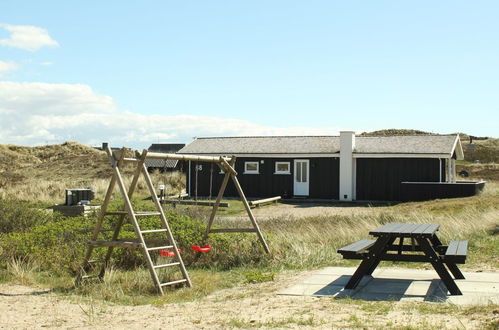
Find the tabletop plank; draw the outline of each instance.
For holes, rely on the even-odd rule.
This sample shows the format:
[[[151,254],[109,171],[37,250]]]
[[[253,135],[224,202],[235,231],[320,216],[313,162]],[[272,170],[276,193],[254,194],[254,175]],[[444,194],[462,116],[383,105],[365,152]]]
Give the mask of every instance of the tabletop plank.
[[[440,225],[438,224],[431,224],[421,233],[424,234],[433,234],[439,229]]]
[[[436,224],[432,224],[424,223],[420,224],[408,223],[389,223],[370,231],[369,233],[374,236],[379,236],[388,235],[395,236],[412,237],[419,236],[428,237],[434,235],[438,229],[440,225]]]
[[[390,223],[386,224],[369,232],[371,235],[378,236],[382,234],[389,233],[391,233],[395,231],[400,227],[404,225],[403,223]]]

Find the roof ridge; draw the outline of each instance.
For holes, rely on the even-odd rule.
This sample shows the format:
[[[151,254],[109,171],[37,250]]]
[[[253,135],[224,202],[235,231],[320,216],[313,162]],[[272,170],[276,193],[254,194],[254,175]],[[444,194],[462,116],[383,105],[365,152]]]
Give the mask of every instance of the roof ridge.
[[[430,136],[456,136],[456,134],[438,134],[434,133],[436,134],[409,134],[391,135],[379,135],[361,136],[356,136],[356,138],[365,138],[384,137],[398,137],[417,136],[421,136],[425,137]]]
[[[234,136],[214,137],[196,137],[196,139],[225,139],[246,138],[293,138],[300,137],[298,138],[309,137],[339,137],[339,135],[276,135],[278,136],[273,135],[271,136]]]

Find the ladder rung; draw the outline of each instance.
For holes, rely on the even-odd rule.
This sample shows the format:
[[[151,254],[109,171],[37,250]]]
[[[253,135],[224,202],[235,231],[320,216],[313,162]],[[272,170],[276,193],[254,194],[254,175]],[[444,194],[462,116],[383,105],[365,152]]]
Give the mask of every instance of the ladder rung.
[[[147,212],[137,212],[136,211],[135,216],[157,216],[161,215],[161,212],[154,211],[151,211]]]
[[[105,259],[98,259],[94,260],[88,260],[87,263],[89,264],[105,262]]]
[[[135,248],[140,248],[142,247],[142,243],[136,242],[113,241],[88,241],[87,244],[92,246],[107,247],[116,247]]]
[[[178,280],[169,282],[161,283],[160,285],[161,287],[165,286],[178,284],[181,283],[187,282],[187,279],[180,279],[182,280]]]
[[[163,232],[167,232],[167,229],[154,229],[152,230],[142,230],[141,233],[152,233]]]
[[[224,229],[212,229],[211,228],[210,233],[229,233],[246,232],[256,232],[256,229],[254,228],[226,228]]]
[[[86,276],[82,276],[81,279],[87,279],[99,277],[99,275],[84,275]]]
[[[129,213],[125,211],[109,211],[104,213],[106,214],[104,215],[126,215]]]
[[[149,211],[151,212],[137,212],[136,211],[135,216],[157,216],[161,215],[161,212],[153,211]],[[128,212],[126,211],[108,211],[110,212],[106,212],[105,215],[128,215]]]
[[[180,265],[180,262],[175,262],[173,263],[165,264],[153,266],[154,269],[169,267],[173,266]]]
[[[173,248],[173,246],[158,246],[156,247],[152,247],[146,249],[149,251],[160,250],[169,249]]]

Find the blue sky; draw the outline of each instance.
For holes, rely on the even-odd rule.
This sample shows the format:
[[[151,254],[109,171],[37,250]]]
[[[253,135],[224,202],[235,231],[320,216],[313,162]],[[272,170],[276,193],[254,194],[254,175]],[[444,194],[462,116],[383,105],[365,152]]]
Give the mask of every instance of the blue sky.
[[[141,147],[158,142],[188,142],[195,136],[272,135],[314,135],[337,134],[339,130],[367,131],[388,128],[411,128],[440,133],[466,132],[473,135],[498,137],[499,109],[499,3],[492,1],[196,1],[17,1],[1,0],[0,12],[0,142],[32,145],[73,140],[94,145],[107,140],[114,145]]]

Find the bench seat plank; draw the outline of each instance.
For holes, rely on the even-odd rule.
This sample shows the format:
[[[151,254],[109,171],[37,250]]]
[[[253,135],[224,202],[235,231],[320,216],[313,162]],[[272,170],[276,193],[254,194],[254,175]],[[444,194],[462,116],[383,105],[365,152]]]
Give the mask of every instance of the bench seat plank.
[[[464,241],[451,241],[448,246],[444,256],[444,260],[446,261],[458,263],[465,263],[465,262],[467,255],[467,251],[468,241],[466,240]]]
[[[337,252],[341,254],[348,253],[359,253],[365,250],[366,250],[373,245],[376,241],[377,240],[369,239],[364,239],[348,245],[339,249]]]

